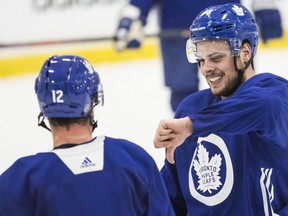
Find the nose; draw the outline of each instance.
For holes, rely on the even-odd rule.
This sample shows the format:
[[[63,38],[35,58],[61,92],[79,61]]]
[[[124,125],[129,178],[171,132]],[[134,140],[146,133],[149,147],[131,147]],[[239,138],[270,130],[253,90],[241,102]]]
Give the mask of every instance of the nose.
[[[199,64],[199,68],[202,74],[205,76],[210,73],[214,71],[215,67],[213,63],[210,61],[206,61],[208,60],[204,61],[200,63]]]

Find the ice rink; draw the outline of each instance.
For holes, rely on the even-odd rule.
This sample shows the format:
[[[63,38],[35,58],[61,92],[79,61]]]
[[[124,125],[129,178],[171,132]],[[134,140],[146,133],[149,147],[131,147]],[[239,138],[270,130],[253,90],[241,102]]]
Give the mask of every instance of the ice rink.
[[[94,131],[95,136],[99,134],[104,134],[108,136],[127,139],[136,143],[143,147],[155,160],[160,169],[164,162],[164,149],[155,149],[153,145],[153,137],[159,121],[164,118],[172,118],[173,114],[170,109],[169,104],[169,90],[164,86],[161,59],[155,58],[156,59],[131,61],[119,63],[95,65],[95,69],[100,75],[104,88],[105,106],[100,109],[96,109],[96,116],[99,120],[99,128]],[[50,133],[44,129],[37,126],[37,118],[39,110],[34,91],[34,81],[38,71],[34,73],[19,77],[0,79],[0,96],[1,100],[0,125],[1,136],[0,149],[0,174],[18,158],[27,155],[34,154],[38,152],[48,151],[52,149],[52,141]],[[271,72],[284,77],[288,80],[288,49],[266,50],[261,49],[258,53],[255,60],[256,72]],[[201,80],[200,89],[208,86]]]

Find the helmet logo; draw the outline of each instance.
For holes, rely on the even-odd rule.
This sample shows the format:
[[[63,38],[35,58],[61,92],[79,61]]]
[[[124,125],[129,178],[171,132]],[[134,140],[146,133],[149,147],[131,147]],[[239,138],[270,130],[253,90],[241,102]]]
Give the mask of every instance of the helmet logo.
[[[193,27],[192,32],[196,31],[200,31],[205,29],[207,27],[203,26],[198,28],[194,28]]]
[[[209,10],[205,10],[200,16],[201,17],[205,15],[208,15],[206,16],[210,17],[210,15],[213,10],[214,9],[207,9]]]
[[[232,8],[233,11],[239,16],[244,16],[245,15],[243,9],[244,8],[239,7],[236,5],[235,4]]]

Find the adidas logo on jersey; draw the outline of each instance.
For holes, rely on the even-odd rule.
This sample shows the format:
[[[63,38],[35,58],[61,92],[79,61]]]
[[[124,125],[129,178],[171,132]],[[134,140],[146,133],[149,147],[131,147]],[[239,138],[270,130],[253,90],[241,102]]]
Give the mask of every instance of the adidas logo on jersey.
[[[89,167],[96,166],[95,163],[94,163],[87,157],[86,156],[82,163],[80,167],[81,168],[85,168]]]

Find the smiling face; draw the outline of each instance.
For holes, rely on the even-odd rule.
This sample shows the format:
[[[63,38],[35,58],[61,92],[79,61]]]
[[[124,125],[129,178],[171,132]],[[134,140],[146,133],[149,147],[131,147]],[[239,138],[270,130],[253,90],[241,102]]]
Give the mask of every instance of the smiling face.
[[[238,72],[235,67],[229,45],[226,41],[222,40],[216,40],[212,41],[202,41],[197,44],[197,56],[199,60],[199,68],[202,74],[206,79],[207,82],[210,87],[213,94],[222,96],[222,99],[230,95],[230,93],[237,83],[238,79]]]

